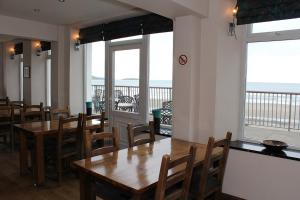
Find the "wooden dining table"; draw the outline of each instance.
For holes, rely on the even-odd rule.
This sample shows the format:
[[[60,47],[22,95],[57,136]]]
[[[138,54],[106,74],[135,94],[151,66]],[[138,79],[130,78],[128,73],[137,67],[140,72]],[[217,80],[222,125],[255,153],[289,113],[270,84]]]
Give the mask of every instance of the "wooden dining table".
[[[33,167],[34,171],[35,185],[38,186],[43,185],[45,181],[45,177],[44,154],[44,140],[46,136],[51,136],[55,137],[58,133],[59,121],[57,120],[51,120],[53,121],[36,122],[32,122],[20,124],[14,124],[15,131],[19,133],[20,139],[20,154],[19,158],[20,166],[20,174],[23,175],[27,173],[28,169],[28,144],[27,140],[30,136],[34,141],[35,162]],[[65,125],[63,128],[71,130],[77,128],[77,122],[72,122]],[[88,126],[97,125],[101,124],[99,120],[91,120],[86,122]]]
[[[168,154],[174,159],[187,154],[191,145],[197,145],[197,150],[195,162],[195,167],[201,166],[204,160],[206,149],[206,145],[204,144],[194,143],[172,138],[167,138],[150,144],[146,144],[126,149],[124,149],[114,152],[81,160],[74,162],[75,168],[79,171],[80,177],[80,200],[90,200],[95,198],[94,184],[97,183],[108,185],[113,188],[119,191],[129,195],[134,199],[142,199],[145,194],[154,189],[158,181],[162,156]],[[221,154],[223,148],[218,148],[213,153],[213,157],[216,157]],[[183,165],[172,170],[169,175],[183,169]]]

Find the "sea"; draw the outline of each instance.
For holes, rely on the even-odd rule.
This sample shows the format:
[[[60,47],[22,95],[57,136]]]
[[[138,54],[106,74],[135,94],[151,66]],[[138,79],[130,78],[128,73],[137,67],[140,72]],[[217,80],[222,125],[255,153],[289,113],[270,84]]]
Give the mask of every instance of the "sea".
[[[300,93],[300,83],[271,83],[253,82],[248,82],[246,85],[246,90],[249,91],[262,91],[275,92],[279,92],[296,93]]]
[[[279,92],[283,92],[300,93],[300,83],[274,83],[254,82],[247,82],[246,86],[246,90],[249,91],[260,91]],[[150,80],[149,83],[150,87],[172,87],[172,80]],[[130,80],[124,79],[126,80],[116,80],[115,85],[118,86],[137,86],[139,82],[137,81],[139,80]],[[98,79],[92,79],[92,85],[104,85],[104,79],[100,79],[96,78]]]
[[[149,86],[152,87],[172,87],[172,80],[150,80],[149,82]],[[139,85],[139,81],[137,80],[116,80],[115,83],[116,86],[137,86]],[[104,85],[104,80],[102,79],[92,79],[92,85]]]

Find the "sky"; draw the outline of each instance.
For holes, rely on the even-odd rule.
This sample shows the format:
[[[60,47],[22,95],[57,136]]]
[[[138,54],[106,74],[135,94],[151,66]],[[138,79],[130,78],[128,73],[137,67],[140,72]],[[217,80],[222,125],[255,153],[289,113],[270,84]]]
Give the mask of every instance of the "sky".
[[[172,80],[173,51],[173,35],[172,31],[167,33],[153,34],[150,37],[150,52],[149,57],[150,71],[149,80]],[[129,78],[139,79],[139,50],[137,49],[132,50],[127,50],[119,51],[115,52],[115,78],[118,80]],[[92,75],[98,77],[104,77],[105,69],[105,42],[97,42],[92,44]]]
[[[252,43],[248,43],[247,68],[247,82],[256,82],[279,83],[300,83],[300,40],[287,40],[283,41],[260,42]],[[253,33],[263,32],[276,31],[292,29],[300,29],[300,19],[295,19],[291,20],[284,20],[273,22],[258,23],[253,25]]]

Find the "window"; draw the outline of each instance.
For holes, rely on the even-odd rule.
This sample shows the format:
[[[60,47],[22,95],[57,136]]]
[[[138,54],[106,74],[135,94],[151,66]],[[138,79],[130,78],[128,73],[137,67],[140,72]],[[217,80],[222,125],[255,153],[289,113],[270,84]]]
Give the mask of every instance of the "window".
[[[111,42],[116,42],[125,41],[138,39],[142,39],[143,36],[141,35],[137,35],[139,36],[134,36],[128,37],[117,39],[111,40]]]
[[[149,67],[150,74],[149,75],[149,112],[153,111],[151,110],[161,108],[162,116],[161,122],[163,125],[170,126],[172,125],[172,87],[173,65],[173,32],[168,32],[166,33],[151,34],[150,37]]]
[[[261,33],[263,34],[255,38],[255,34],[250,35],[247,39],[247,70],[246,85],[244,127],[244,139],[261,142],[266,139],[280,140],[285,142],[294,147],[300,147],[300,137],[298,136],[300,132],[300,81],[299,77],[300,71],[299,65],[300,49],[300,38],[290,33],[296,29],[300,29],[300,19],[292,19],[273,22],[258,23],[252,25],[253,29],[252,33]],[[286,31],[277,38],[268,34],[272,31],[281,31],[284,30]]]
[[[46,65],[46,106],[51,106],[51,50],[49,50],[48,52],[47,50]]]
[[[19,85],[20,97],[20,101],[23,101],[24,97],[23,92],[23,55],[22,53],[19,57],[19,61],[20,73],[20,77],[19,81],[20,79]]]
[[[300,18],[296,18],[298,19],[281,20],[277,21],[265,22],[260,23],[256,23],[252,25],[252,33],[259,33],[272,32],[283,31],[300,29]]]
[[[105,42],[101,41],[100,42],[96,42],[89,44],[86,45],[88,60],[87,58],[86,80],[87,84],[86,89],[87,93],[86,95],[87,101],[92,101],[93,107],[93,113],[98,113],[98,114],[105,110]]]

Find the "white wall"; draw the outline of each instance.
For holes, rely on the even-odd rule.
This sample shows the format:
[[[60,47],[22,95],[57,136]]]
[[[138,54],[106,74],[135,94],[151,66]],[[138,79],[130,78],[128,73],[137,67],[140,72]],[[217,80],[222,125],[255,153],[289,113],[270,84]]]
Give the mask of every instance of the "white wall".
[[[40,56],[36,56],[36,49],[35,47],[36,41],[32,41],[31,44],[32,48],[31,49],[31,104],[38,105],[41,101],[45,106],[46,104],[46,64],[47,52],[42,52]]]
[[[43,23],[24,19],[0,15],[0,24],[1,28],[0,30],[0,34],[3,34],[11,36],[17,36],[21,38],[37,39],[49,41],[57,41],[58,39],[58,26],[50,24]]]
[[[19,81],[19,75],[20,71],[19,60],[19,56],[15,56],[15,59],[10,59],[9,54],[9,49],[13,47],[15,43],[11,42],[6,42],[8,43],[4,43],[3,61],[4,63],[4,78],[5,91],[6,95],[11,99],[9,100],[19,100],[20,96]]]
[[[300,162],[291,160],[284,159],[262,155],[251,153],[234,150],[230,150],[227,168],[225,174],[223,192],[230,194],[249,200],[296,200],[300,199],[299,187],[300,179],[299,168],[300,170]]]
[[[83,45],[81,45],[79,51],[75,51],[74,48],[74,36],[77,32],[78,35],[78,30],[70,28],[69,41],[69,45],[70,75],[70,84],[69,92],[70,98],[69,102],[71,113],[76,114],[77,114],[84,111],[84,49]]]
[[[202,16],[207,16],[208,10],[209,0],[187,0],[189,1],[183,0],[153,0],[149,1],[133,0],[117,0],[119,1],[130,5],[134,7],[136,7],[153,12],[166,17],[173,18],[183,16],[194,15],[199,17]]]

